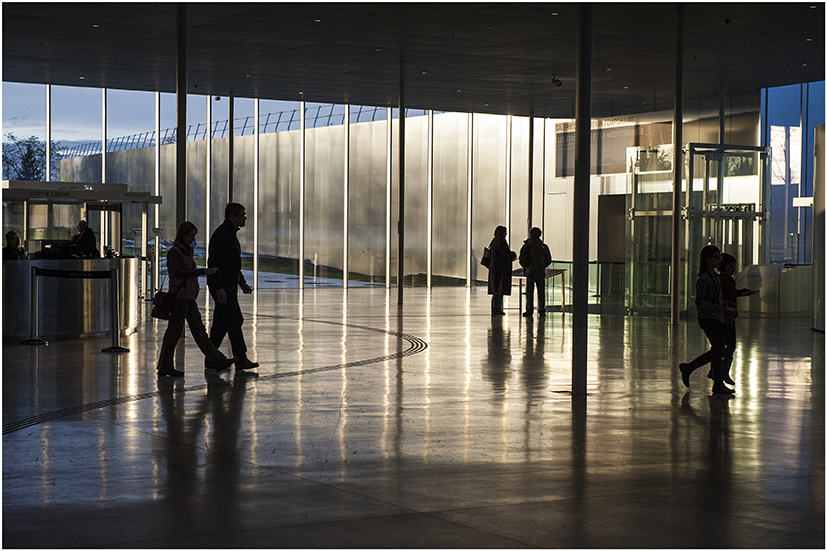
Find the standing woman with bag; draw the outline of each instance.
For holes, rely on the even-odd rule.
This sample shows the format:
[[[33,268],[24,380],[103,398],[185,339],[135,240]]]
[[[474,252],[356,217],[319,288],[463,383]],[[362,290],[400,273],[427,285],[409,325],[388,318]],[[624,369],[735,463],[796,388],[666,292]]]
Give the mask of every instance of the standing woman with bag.
[[[164,336],[157,368],[159,377],[183,376],[184,372],[174,368],[174,357],[175,347],[182,334],[185,320],[187,322],[194,340],[206,357],[206,365],[219,371],[229,368],[234,362],[236,358],[228,358],[215,347],[209,339],[196,302],[200,287],[197,278],[202,275],[210,275],[216,272],[218,268],[198,268],[194,260],[192,244],[195,240],[198,230],[193,223],[186,221],[179,226],[173,246],[167,253],[167,266],[169,277],[169,296],[172,303],[171,316]]]
[[[507,229],[503,226],[499,226],[495,229],[494,236],[489,246],[490,252],[490,262],[488,280],[488,294],[492,295],[491,310],[491,315],[503,315],[503,295],[510,295],[512,283],[512,262],[518,258],[515,252],[511,251],[506,239]]]
[[[689,388],[689,375],[696,369],[707,363],[711,363],[714,383],[713,388],[713,394],[733,394],[734,390],[725,385],[723,379],[723,363],[727,345],[724,312],[725,308],[723,298],[722,287],[715,269],[719,267],[722,257],[720,249],[713,245],[707,245],[701,249],[699,257],[699,266],[695,289],[695,300],[698,322],[710,342],[710,350],[688,363],[681,363],[679,367],[683,383]]]

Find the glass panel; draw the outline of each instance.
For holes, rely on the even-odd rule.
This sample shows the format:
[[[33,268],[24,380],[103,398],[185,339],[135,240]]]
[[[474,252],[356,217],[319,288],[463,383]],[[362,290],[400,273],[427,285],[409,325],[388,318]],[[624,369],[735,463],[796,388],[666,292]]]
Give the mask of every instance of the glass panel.
[[[3,131],[3,180],[45,180],[46,97],[46,85],[23,84],[4,82],[2,99],[3,113],[2,125]],[[57,154],[53,143],[52,154]],[[8,231],[4,224],[4,233]]]
[[[342,286],[343,246],[344,232],[343,227],[344,127],[340,124],[328,127],[329,115],[333,110],[331,105],[308,103],[304,106],[307,114],[306,157],[305,230],[305,285]]]
[[[130,191],[153,193],[155,176],[155,93],[151,92],[120,90],[107,90],[107,183],[127,183]],[[142,208],[141,204],[127,203],[122,205],[122,244],[114,247],[123,255],[131,255],[140,256],[142,235]]]
[[[386,165],[387,159],[387,131],[386,109],[365,108],[351,105],[350,201],[349,220],[349,279],[358,281],[365,280],[380,284],[385,283],[386,261],[386,223],[387,177]]]
[[[260,114],[266,114],[260,124],[266,124],[266,132],[260,136],[260,174],[259,267],[261,271],[291,274],[296,278],[298,273],[299,223],[299,179],[300,161],[299,102],[285,102],[260,100]],[[295,121],[295,129],[291,129]]]
[[[468,122],[466,114],[448,113],[434,115],[434,164],[433,223],[433,268],[432,286],[466,286],[467,236],[467,157]]]
[[[98,183],[102,181],[101,167],[102,93],[100,88],[86,88],[63,86],[52,86],[52,140],[61,144],[61,156],[56,169],[56,180],[70,182],[85,182]]]
[[[495,228],[506,223],[505,200],[505,159],[506,117],[501,116],[476,114],[474,118],[473,175],[472,236],[472,279],[479,281],[483,285],[487,285],[487,270],[479,265],[483,250],[492,240]],[[508,234],[507,240],[514,251],[513,236]]]

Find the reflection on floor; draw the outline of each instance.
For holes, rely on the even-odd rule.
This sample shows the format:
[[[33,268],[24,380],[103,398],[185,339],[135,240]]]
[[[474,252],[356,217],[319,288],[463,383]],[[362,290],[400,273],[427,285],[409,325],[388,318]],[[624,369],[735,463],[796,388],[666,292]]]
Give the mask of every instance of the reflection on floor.
[[[248,345],[261,366],[255,373],[203,372],[203,358],[189,335],[180,341],[175,366],[186,371],[185,379],[155,379],[155,367],[165,323],[142,318],[138,333],[122,340],[130,353],[104,354],[109,338],[55,341],[39,348],[6,342],[3,347],[3,546],[8,547],[217,547],[426,548],[430,547],[671,548],[824,548],[824,335],[811,330],[809,319],[739,320],[739,345],[732,373],[738,393],[732,399],[713,395],[704,369],[694,372],[689,390],[680,381],[677,364],[704,351],[706,340],[691,320],[674,329],[664,319],[589,316],[588,396],[571,397],[571,316],[558,313],[530,321],[520,317],[514,296],[506,316],[492,319],[486,289],[406,289],[404,307],[397,306],[396,289],[264,289],[242,299]]]

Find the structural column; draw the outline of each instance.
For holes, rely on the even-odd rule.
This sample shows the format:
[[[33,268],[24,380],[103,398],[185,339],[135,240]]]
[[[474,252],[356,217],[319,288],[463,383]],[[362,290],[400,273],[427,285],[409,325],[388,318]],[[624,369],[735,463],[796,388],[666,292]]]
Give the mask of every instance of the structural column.
[[[533,225],[533,199],[534,151],[534,118],[532,114],[529,118],[529,129],[528,152],[528,201],[527,210],[528,214],[527,219],[527,227],[526,236],[528,236]]]
[[[300,101],[300,155],[299,208],[299,256],[298,260],[299,284],[299,289],[304,289],[305,255],[305,202],[306,180],[306,116],[305,101]]]
[[[234,202],[234,96],[232,92],[228,98],[228,116],[229,124],[228,147],[228,175],[227,202]]]
[[[577,59],[576,84],[575,169],[573,201],[574,220],[573,227],[573,249],[572,284],[573,306],[572,329],[572,395],[585,395],[588,351],[587,325],[588,307],[588,274],[590,190],[590,143],[591,119],[592,40],[592,5],[583,3],[580,7]]]
[[[405,192],[405,153],[406,149],[405,138],[405,65],[403,59],[400,64],[399,121],[399,142],[398,149],[399,159],[398,166],[399,170],[398,185],[398,238],[397,271],[398,305],[402,305],[403,301],[404,255],[404,216],[405,212],[404,208]]]
[[[187,127],[186,116],[187,102],[186,31],[186,3],[177,3],[177,59],[176,82],[176,130],[177,134],[176,145],[176,227],[187,219],[187,176],[186,153],[187,137],[186,133]]]
[[[672,212],[671,277],[670,283],[671,303],[671,324],[675,326],[679,325],[680,260],[680,238],[681,218],[680,214],[681,196],[681,178],[683,163],[682,149],[683,91],[684,84],[683,67],[683,43],[684,39],[683,6],[678,4],[677,11],[675,85],[675,92],[673,130],[673,145],[674,149],[673,174]],[[687,182],[687,186],[691,186],[691,182]]]
[[[344,131],[344,155],[343,178],[343,288],[347,290],[349,279],[349,192],[350,187],[349,168],[350,164],[349,160],[350,154],[350,106],[348,104],[344,106],[344,119],[343,123]]]

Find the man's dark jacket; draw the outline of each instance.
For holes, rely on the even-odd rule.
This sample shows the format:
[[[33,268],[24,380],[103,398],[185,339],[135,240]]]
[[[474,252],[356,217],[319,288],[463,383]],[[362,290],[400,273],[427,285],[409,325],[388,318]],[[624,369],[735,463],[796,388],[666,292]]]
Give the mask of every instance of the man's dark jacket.
[[[215,231],[212,235],[209,245],[208,268],[218,268],[217,272],[207,277],[207,284],[213,292],[223,288],[227,294],[237,294],[239,285],[246,282],[241,269],[241,249],[237,234],[237,230],[229,220],[225,220]]]

